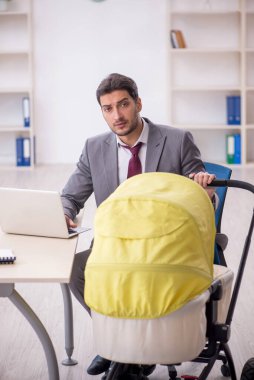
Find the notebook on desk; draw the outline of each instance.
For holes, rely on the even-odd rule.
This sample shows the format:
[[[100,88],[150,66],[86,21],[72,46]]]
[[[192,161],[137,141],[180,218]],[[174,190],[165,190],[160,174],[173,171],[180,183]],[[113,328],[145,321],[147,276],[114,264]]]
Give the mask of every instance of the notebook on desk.
[[[16,259],[16,255],[15,257],[11,249],[0,249],[0,264],[13,264]]]
[[[0,225],[3,231],[7,233],[60,238],[69,238],[89,229],[85,228],[69,229],[68,231],[60,195],[57,191],[52,191],[10,188],[0,188]]]

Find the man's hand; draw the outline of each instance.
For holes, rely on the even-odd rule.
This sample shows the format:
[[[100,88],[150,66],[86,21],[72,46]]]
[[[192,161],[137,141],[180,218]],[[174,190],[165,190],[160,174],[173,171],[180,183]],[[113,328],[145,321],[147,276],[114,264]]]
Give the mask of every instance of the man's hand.
[[[205,189],[211,199],[212,199],[213,195],[214,195],[215,189],[211,187],[207,187],[207,185],[211,183],[216,177],[214,174],[210,174],[207,172],[200,172],[196,173],[191,173],[189,176],[190,179],[192,179],[201,186]]]
[[[71,219],[66,215],[65,214],[66,223],[69,228],[76,228],[77,226],[78,225],[71,220],[73,219]]]

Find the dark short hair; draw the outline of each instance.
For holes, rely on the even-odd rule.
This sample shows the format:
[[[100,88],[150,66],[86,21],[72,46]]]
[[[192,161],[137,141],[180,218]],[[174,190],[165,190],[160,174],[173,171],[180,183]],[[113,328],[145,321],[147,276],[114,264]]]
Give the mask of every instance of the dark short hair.
[[[96,91],[96,95],[98,103],[100,104],[100,97],[106,94],[108,94],[116,90],[126,90],[129,94],[134,100],[135,102],[138,98],[138,89],[136,83],[130,78],[126,76],[116,73],[112,73],[102,80]]]

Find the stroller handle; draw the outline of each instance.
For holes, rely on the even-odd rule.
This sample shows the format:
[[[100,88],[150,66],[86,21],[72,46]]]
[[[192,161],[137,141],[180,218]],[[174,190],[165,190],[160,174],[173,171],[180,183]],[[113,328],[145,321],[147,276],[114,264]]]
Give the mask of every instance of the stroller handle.
[[[210,184],[207,186],[214,187],[231,187],[243,189],[247,190],[253,193],[254,193],[254,185],[251,184],[247,182],[236,180],[214,179],[211,184]]]

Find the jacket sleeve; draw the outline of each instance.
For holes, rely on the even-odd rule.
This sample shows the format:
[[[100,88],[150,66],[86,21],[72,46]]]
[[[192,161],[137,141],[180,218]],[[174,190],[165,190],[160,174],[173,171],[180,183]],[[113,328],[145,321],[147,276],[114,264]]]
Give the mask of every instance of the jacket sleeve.
[[[205,171],[205,168],[203,162],[201,158],[200,152],[198,148],[195,144],[191,133],[187,131],[185,131],[183,137],[181,147],[181,155],[182,171],[182,175],[187,176],[191,173],[197,173],[201,171]]]
[[[85,202],[93,192],[93,183],[90,169],[89,158],[87,152],[88,140],[84,147],[81,155],[77,164],[76,169],[70,177],[68,181],[62,191],[61,198],[65,214],[73,220],[79,212],[84,206]]]

